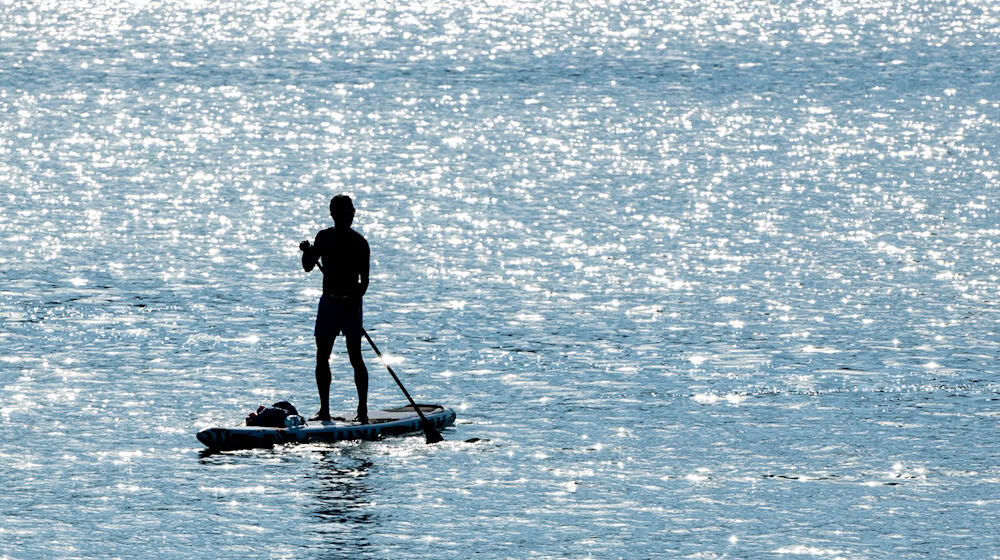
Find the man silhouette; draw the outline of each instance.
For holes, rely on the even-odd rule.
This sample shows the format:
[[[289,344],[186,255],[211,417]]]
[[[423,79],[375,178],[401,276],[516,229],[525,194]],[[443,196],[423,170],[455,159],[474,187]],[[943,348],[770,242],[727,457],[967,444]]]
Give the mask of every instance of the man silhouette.
[[[329,395],[331,376],[329,360],[336,337],[340,332],[344,334],[358,395],[357,422],[368,423],[367,408],[368,374],[361,352],[362,322],[362,299],[369,285],[370,255],[369,245],[363,236],[351,228],[355,214],[351,198],[346,195],[336,195],[330,202],[330,212],[334,222],[334,227],[319,231],[312,246],[307,240],[300,243],[303,270],[310,272],[318,262],[323,275],[323,294],[320,298],[314,333],[317,350],[315,375],[320,399],[320,409],[310,420],[330,420]]]

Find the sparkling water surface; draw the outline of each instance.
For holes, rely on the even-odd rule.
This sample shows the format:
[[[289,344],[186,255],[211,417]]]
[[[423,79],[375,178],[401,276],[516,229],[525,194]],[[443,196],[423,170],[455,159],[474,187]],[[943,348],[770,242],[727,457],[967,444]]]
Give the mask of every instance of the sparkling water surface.
[[[998,373],[1000,133],[1000,4],[968,1],[590,2],[12,2],[0,6],[0,299],[0,558],[1000,558],[1000,380]],[[356,198],[356,227],[371,243],[374,270],[365,310],[367,327],[418,400],[452,405],[460,417],[441,444],[427,446],[420,437],[207,455],[193,436],[202,427],[237,424],[256,405],[287,399],[309,413],[315,408],[312,326],[321,279],[300,269],[297,244],[330,224],[325,204],[341,191]],[[369,351],[372,407],[399,406],[404,398]],[[333,360],[335,407],[353,409],[355,389],[341,340]]]

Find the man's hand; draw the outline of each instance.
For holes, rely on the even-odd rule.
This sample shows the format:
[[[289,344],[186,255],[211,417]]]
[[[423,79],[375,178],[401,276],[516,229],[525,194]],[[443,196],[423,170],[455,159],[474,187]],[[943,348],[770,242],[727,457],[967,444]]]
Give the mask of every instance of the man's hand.
[[[303,270],[307,272],[311,272],[313,268],[319,264],[318,262],[320,257],[315,251],[315,247],[307,240],[300,243],[299,248],[302,253],[301,258]],[[322,271],[322,266],[320,266],[320,270]]]

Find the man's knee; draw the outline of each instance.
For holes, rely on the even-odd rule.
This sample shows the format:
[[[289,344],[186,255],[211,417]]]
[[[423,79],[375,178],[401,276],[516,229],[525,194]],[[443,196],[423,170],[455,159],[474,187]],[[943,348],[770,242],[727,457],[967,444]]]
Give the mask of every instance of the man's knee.
[[[317,359],[328,361],[332,352],[334,341],[333,339],[320,338],[316,337],[316,345]]]
[[[361,338],[360,334],[354,334],[350,335],[345,335],[345,340],[346,346],[349,352],[356,352],[360,353],[361,347]]]
[[[346,342],[349,358],[352,364],[356,368],[360,367],[363,368],[364,364],[363,357],[361,351],[360,335],[357,337],[347,337]]]

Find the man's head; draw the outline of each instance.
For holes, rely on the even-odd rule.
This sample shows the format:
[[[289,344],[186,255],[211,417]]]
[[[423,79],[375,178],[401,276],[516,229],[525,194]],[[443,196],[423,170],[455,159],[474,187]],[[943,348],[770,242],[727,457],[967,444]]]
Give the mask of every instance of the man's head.
[[[351,226],[355,213],[351,198],[349,196],[340,194],[333,197],[330,203],[330,213],[335,223],[335,227],[348,228]]]

